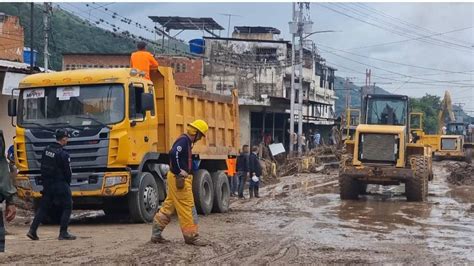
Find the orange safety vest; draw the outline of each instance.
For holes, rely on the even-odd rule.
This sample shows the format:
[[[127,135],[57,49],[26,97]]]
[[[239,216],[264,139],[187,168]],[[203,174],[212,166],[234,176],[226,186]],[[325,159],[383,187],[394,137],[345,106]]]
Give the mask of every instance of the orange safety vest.
[[[130,63],[131,68],[134,68],[145,72],[145,78],[150,79],[150,68],[152,67],[156,69],[158,67],[158,63],[151,53],[147,51],[137,51],[133,53],[132,52]]]
[[[226,159],[227,171],[225,171],[228,176],[235,176],[236,172],[236,158],[228,158],[230,159]]]

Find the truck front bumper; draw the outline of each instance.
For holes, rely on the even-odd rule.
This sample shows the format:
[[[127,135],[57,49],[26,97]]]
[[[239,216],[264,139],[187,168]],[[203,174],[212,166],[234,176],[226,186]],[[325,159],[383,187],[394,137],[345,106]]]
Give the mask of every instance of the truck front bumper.
[[[112,197],[123,196],[128,194],[130,186],[130,179],[131,181],[130,172],[114,172],[92,173],[81,173],[73,174],[71,186],[72,196],[75,197]],[[15,181],[16,181],[17,192],[19,197],[26,200],[34,198],[39,198],[42,196],[41,192],[43,188],[39,180],[39,174],[18,174]]]
[[[404,181],[410,178],[413,178],[413,170],[404,168],[400,168],[381,166],[382,167],[374,166],[348,166],[341,170],[341,174],[355,178],[362,181],[366,181],[369,183],[373,181],[380,182],[389,182],[393,181],[397,182]]]

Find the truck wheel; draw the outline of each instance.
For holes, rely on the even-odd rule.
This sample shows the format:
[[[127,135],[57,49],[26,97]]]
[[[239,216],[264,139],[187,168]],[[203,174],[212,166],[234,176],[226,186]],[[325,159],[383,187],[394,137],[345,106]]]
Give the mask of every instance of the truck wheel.
[[[352,177],[345,175],[339,175],[340,199],[345,200],[357,200],[358,198],[359,192],[361,188],[358,181]]]
[[[406,189],[406,195],[408,201],[414,201],[421,202],[426,200],[428,192],[428,180],[429,176],[428,161],[425,157],[421,156],[415,156],[410,159],[411,167],[414,173],[412,178],[408,179],[405,185]]]
[[[138,191],[134,191],[130,192],[128,200],[129,208],[130,218],[132,222],[152,222],[155,215],[158,209],[159,203],[159,199],[158,188],[155,180],[152,174],[147,172],[143,172],[138,175],[136,180],[137,184]]]
[[[211,176],[207,170],[203,169],[198,169],[200,170],[196,171],[193,177],[193,192],[196,209],[198,213],[206,215],[210,214],[212,210],[213,205],[214,193],[214,188]]]
[[[465,162],[469,164],[473,163],[472,162],[472,148],[466,148],[465,151]]]
[[[229,209],[230,192],[230,188],[227,176],[223,171],[219,171],[212,173],[211,177],[214,185],[214,200],[213,207],[212,211],[216,213],[226,213]]]

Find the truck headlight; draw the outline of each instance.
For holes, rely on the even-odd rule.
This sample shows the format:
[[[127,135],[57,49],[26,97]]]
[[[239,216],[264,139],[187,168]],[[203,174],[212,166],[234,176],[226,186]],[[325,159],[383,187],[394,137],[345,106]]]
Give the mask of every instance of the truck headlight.
[[[16,186],[24,189],[32,189],[30,181],[27,179],[19,179],[21,180],[16,180]]]
[[[127,183],[127,177],[125,176],[107,176],[105,180],[105,187],[110,187],[115,185]]]

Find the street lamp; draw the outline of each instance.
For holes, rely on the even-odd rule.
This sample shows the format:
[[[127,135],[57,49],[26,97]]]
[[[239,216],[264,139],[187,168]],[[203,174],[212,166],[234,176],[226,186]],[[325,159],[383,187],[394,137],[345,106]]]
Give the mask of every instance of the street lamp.
[[[325,33],[336,32],[340,32],[342,31],[328,30],[321,30],[323,31],[318,31],[312,32],[302,38],[305,39],[309,37],[314,34]]]

